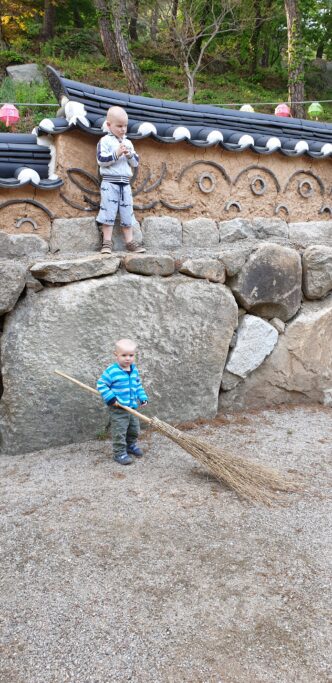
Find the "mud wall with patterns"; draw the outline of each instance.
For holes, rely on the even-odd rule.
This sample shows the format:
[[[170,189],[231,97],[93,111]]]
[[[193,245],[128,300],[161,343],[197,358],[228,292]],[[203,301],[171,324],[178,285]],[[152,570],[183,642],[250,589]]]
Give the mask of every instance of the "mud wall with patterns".
[[[304,155],[288,157],[280,154],[258,155],[251,151],[236,153],[223,150],[218,146],[206,148],[194,147],[185,143],[163,144],[150,139],[133,141],[141,160],[137,174],[132,181],[136,219],[140,221],[147,215],[169,215],[185,220],[202,216],[217,220],[228,220],[236,217],[252,218],[258,215],[269,217],[277,216],[288,221],[319,220],[330,219],[332,214],[332,187],[331,158],[313,159]],[[56,190],[43,190],[27,184],[18,189],[0,189],[0,230],[12,233],[33,233],[49,239],[51,221],[55,218],[65,218],[96,215],[99,199],[99,181],[96,160],[96,145],[99,137],[73,131],[53,137],[56,150],[56,174],[64,180],[64,185]]]

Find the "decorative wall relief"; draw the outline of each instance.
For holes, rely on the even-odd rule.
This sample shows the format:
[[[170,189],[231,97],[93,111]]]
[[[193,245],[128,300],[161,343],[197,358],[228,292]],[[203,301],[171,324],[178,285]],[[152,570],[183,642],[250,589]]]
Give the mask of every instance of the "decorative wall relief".
[[[266,155],[262,157],[248,150],[238,153],[222,150],[217,145],[204,149],[180,143],[167,145],[148,138],[135,141],[135,147],[140,157],[140,165],[134,174],[132,185],[136,218],[139,222],[147,215],[167,215],[186,220],[203,216],[215,220],[227,220],[240,214],[243,218],[278,216],[288,221],[319,220],[329,219],[332,213],[331,178],[331,158],[317,159],[304,156]],[[63,186],[47,191],[29,185],[9,191],[12,199],[8,199],[8,189],[0,188],[0,230],[14,233],[23,232],[33,232],[47,238],[53,218],[69,218],[96,214],[99,206],[99,187],[100,181],[96,161],[96,137],[77,131],[57,135],[56,142],[57,173]]]
[[[24,198],[18,197],[0,202],[0,231],[3,231],[15,234],[30,233],[36,234],[47,239],[49,239],[51,222],[55,216],[46,203],[30,198]],[[44,195],[45,199],[48,198]]]

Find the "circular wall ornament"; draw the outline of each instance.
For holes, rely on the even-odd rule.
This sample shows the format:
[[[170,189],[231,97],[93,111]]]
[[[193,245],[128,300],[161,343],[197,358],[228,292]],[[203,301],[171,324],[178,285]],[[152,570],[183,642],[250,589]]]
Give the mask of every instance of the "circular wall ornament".
[[[265,193],[266,189],[266,183],[264,179],[260,176],[255,176],[252,180],[250,184],[250,188],[253,194],[259,196],[263,195]]]
[[[216,182],[215,178],[211,173],[207,172],[203,172],[198,176],[197,181],[198,185],[200,189],[203,193],[211,193],[215,188]]]
[[[307,179],[304,180],[298,183],[298,191],[301,196],[305,198],[306,198],[310,197],[313,193],[313,187],[311,182]]]

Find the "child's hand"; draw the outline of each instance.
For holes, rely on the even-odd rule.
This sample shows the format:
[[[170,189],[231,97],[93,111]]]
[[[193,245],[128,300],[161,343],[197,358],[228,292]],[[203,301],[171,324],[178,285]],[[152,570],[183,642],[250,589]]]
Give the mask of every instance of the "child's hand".
[[[127,147],[124,143],[121,143],[118,148],[117,150],[117,154],[118,158],[123,155],[128,156],[130,153]]]

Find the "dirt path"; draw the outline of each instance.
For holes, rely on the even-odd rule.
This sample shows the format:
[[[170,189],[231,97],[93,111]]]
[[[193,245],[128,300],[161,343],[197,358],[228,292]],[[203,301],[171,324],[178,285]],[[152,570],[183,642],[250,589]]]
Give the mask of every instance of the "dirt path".
[[[1,580],[1,683],[199,683],[325,683],[332,682],[330,608],[331,602],[331,501],[328,490],[328,468],[332,447],[332,413],[330,409],[297,407],[291,410],[272,410],[245,416],[228,416],[224,423],[200,426],[194,433],[238,453],[285,470],[296,469],[308,474],[321,496],[293,496],[291,506],[269,510],[242,504],[235,495],[213,480],[190,456],[156,433],[144,436],[146,457],[127,468],[116,465],[109,457],[109,442],[95,441],[21,456],[1,458],[3,490],[1,500],[3,558]]]

